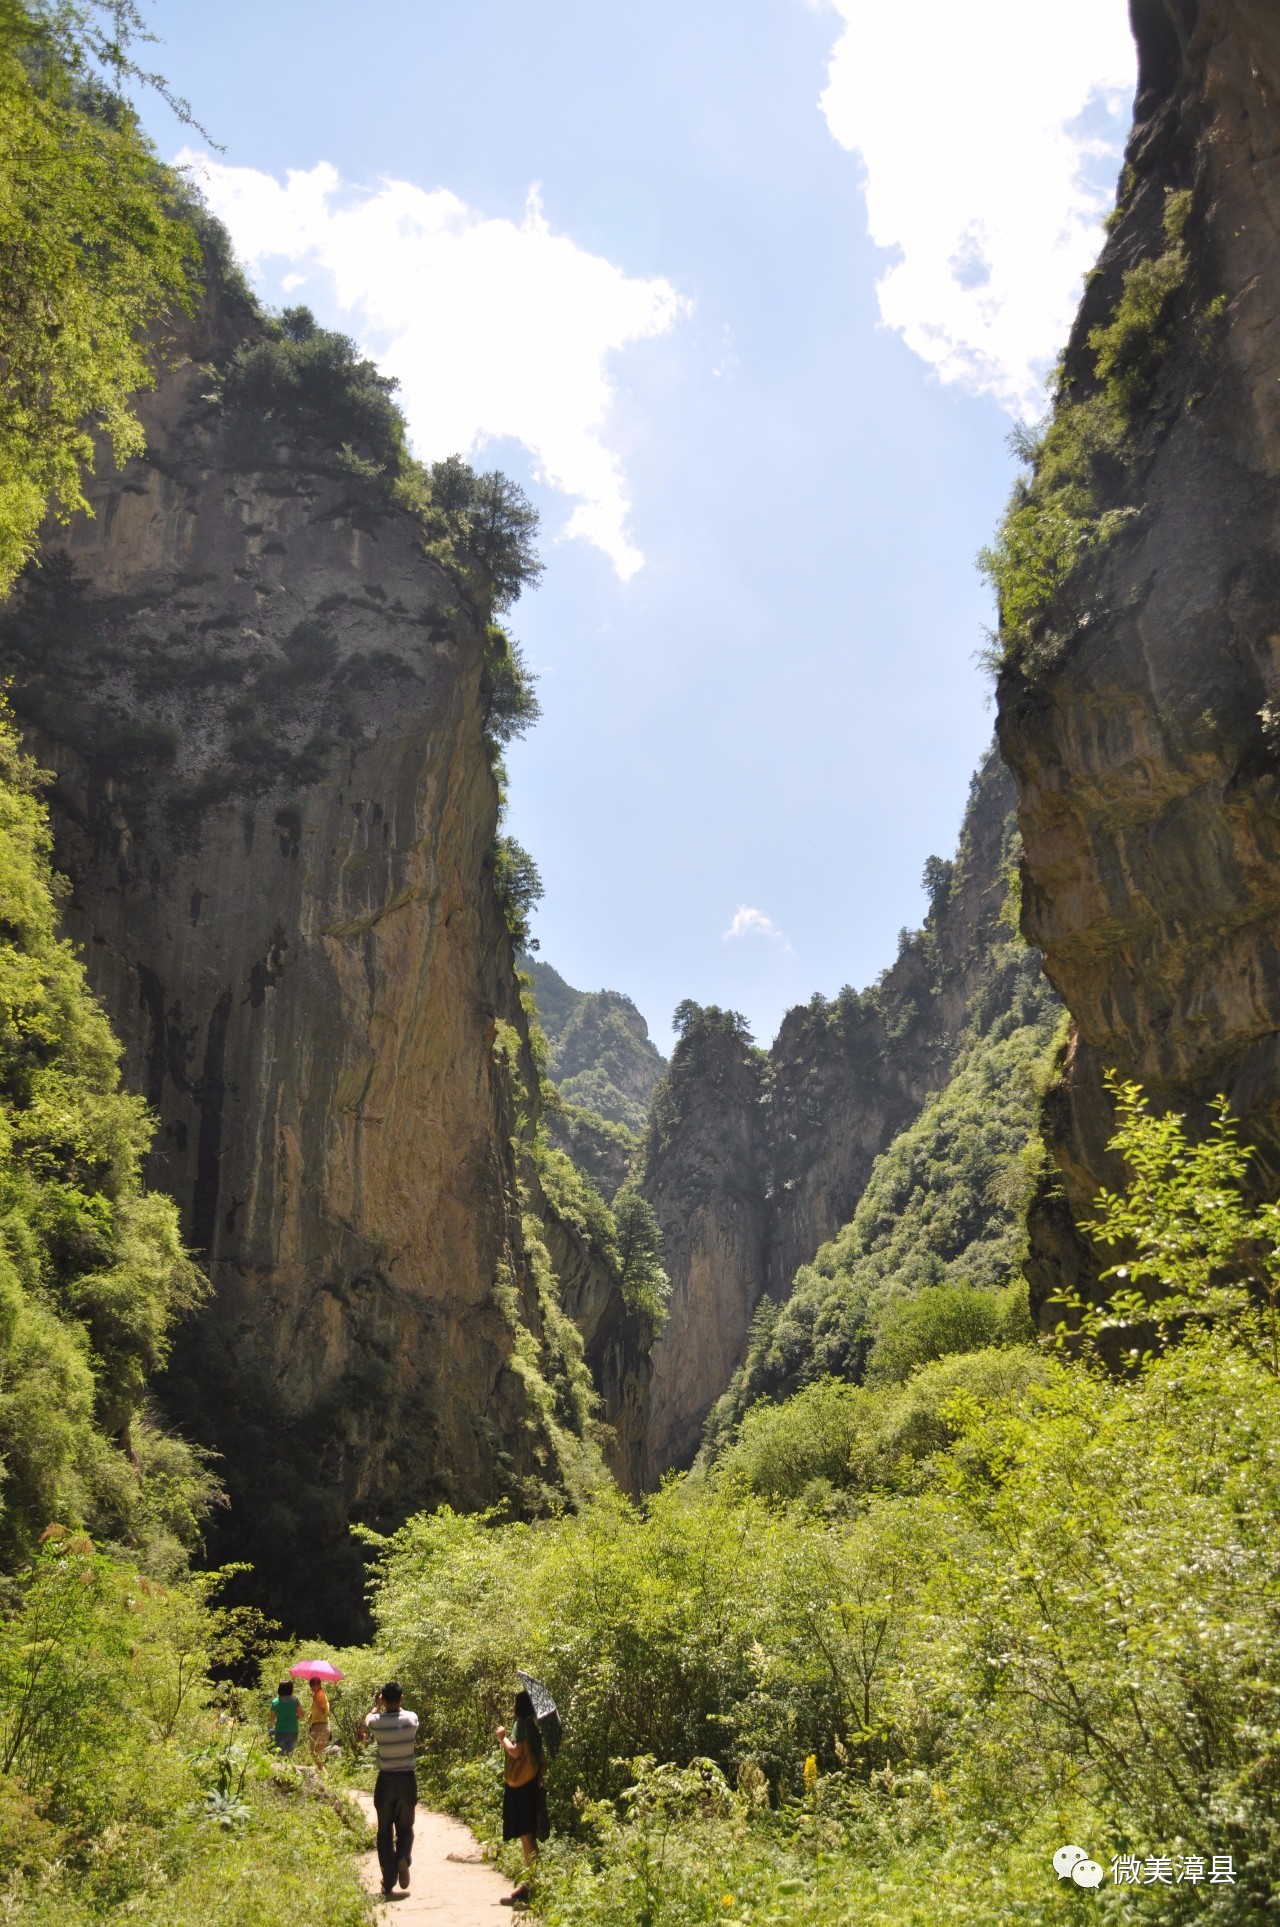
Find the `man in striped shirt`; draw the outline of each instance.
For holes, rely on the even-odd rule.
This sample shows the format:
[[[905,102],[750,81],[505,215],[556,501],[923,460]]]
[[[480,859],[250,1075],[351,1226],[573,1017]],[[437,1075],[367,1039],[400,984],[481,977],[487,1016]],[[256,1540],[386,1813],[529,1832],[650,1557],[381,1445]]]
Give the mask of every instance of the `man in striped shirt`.
[[[408,1890],[417,1794],[414,1760],[419,1716],[402,1708],[402,1687],[393,1680],[385,1685],[357,1730],[362,1743],[372,1736],[376,1747],[378,1771],[373,1794],[377,1820],[377,1848],[384,1897],[392,1897],[398,1879],[401,1889]]]

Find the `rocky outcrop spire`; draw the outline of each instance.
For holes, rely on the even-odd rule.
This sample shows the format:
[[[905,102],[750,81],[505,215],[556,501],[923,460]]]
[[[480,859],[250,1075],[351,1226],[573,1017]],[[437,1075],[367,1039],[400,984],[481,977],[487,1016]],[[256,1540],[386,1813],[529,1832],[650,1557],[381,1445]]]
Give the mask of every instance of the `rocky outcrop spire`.
[[[871,990],[816,998],[788,1013],[769,1052],[756,1049],[735,1013],[689,1006],[683,1036],[655,1096],[642,1154],[640,1182],[662,1225],[672,1288],[668,1322],[654,1348],[642,1478],[654,1486],[669,1467],[687,1465],[697,1451],[706,1417],[744,1358],[753,1313],[766,1292],[777,1304],[788,1296],[797,1269],[851,1217],[877,1157],[946,1079],[1004,900],[1013,797],[1011,781],[993,751],[975,777],[955,862],[930,861],[932,906],[924,931],[904,935],[898,959]]]

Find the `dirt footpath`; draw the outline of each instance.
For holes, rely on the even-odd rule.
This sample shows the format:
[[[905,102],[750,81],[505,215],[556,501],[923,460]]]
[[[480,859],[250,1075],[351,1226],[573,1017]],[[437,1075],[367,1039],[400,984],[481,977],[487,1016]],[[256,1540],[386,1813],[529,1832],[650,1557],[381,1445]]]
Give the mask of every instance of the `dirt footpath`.
[[[454,1818],[420,1807],[416,1815],[411,1890],[381,1904],[380,1917],[390,1927],[411,1927],[411,1923],[431,1923],[433,1927],[484,1927],[484,1923],[529,1919],[522,1909],[501,1906],[502,1897],[511,1893],[511,1884],[483,1859],[478,1842],[466,1826]],[[381,1893],[381,1879],[376,1854],[370,1853],[362,1866],[362,1879],[371,1892]],[[355,1794],[371,1825],[376,1824],[372,1798],[367,1792]]]

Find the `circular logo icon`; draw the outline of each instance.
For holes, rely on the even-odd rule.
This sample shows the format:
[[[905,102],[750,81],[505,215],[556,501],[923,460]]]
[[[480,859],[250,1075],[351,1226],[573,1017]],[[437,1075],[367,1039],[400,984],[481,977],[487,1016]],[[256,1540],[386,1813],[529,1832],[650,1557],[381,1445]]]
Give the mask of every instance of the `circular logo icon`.
[[[1089,1862],[1089,1856],[1086,1851],[1078,1846],[1068,1844],[1059,1848],[1053,1855],[1053,1865],[1060,1879],[1064,1879],[1072,1875],[1074,1868],[1083,1862]]]
[[[1095,1889],[1103,1882],[1104,1874],[1102,1866],[1091,1859],[1085,1858],[1074,1865],[1071,1872],[1072,1880],[1082,1888]]]

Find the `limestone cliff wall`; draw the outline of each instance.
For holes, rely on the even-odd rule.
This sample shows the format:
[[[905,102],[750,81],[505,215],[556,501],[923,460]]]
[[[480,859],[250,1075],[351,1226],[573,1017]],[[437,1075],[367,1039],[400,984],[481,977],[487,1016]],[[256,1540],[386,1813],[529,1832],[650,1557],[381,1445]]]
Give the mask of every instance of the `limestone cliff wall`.
[[[484,622],[455,577],[425,554],[419,526],[339,449],[232,419],[217,401],[217,362],[256,326],[245,305],[217,286],[144,410],[149,453],[91,488],[92,513],[51,534],[43,564],[6,622],[3,654],[33,749],[49,769],[57,863],[71,881],[65,920],[124,1044],[126,1075],[162,1120],[148,1178],[180,1200],[189,1236],[214,1285],[210,1307],[183,1339],[163,1397],[176,1420],[221,1453],[233,1503],[218,1545],[256,1560],[266,1600],[302,1623],[346,1624],[355,1580],[344,1545],[348,1518],[386,1526],[422,1504],[530,1503],[558,1482],[554,1445],[512,1360],[519,1325],[539,1336],[542,1318],[521,1237],[510,1038],[518,1038],[517,1076],[534,1086],[510,940],[491,870],[499,798],[485,741]],[[577,1254],[575,1304],[610,1367],[616,1408],[634,1395],[609,1290]]]
[[[642,1481],[654,1485],[666,1469],[692,1461],[708,1413],[743,1358],[752,1314],[766,1291],[777,1302],[788,1296],[796,1270],[851,1217],[875,1159],[945,1079],[985,955],[984,943],[1003,904],[1013,789],[1008,774],[993,753],[975,778],[956,862],[943,874],[930,918],[873,990],[796,1008],[788,1014],[769,1053],[756,1050],[730,1013],[708,1012],[690,1026],[655,1097],[643,1153],[642,1189],[660,1217],[672,1290],[669,1320],[654,1349]]]
[[[1113,316],[1127,270],[1158,253],[1169,194],[1191,194],[1183,240],[1190,265],[1156,342],[1162,356],[1125,464],[1102,479],[1102,506],[1130,510],[1116,537],[1093,552],[1071,582],[1053,653],[1038,665],[1009,664],[1001,678],[999,740],[1016,780],[1025,853],[1024,930],[1075,1018],[1075,1037],[1047,1118],[1062,1178],[1037,1204],[1033,1260],[1039,1300],[1047,1301],[1063,1277],[1087,1283],[1097,1265],[1072,1226],[1108,1174],[1103,1069],[1113,1066],[1194,1114],[1212,1093],[1225,1091],[1260,1150],[1259,1189],[1280,1187],[1280,753],[1280,367],[1280,11],[1268,0],[1134,0],[1141,78],[1119,215],[1084,301],[1066,359],[1065,397],[1088,397],[1097,386],[1089,334]]]

